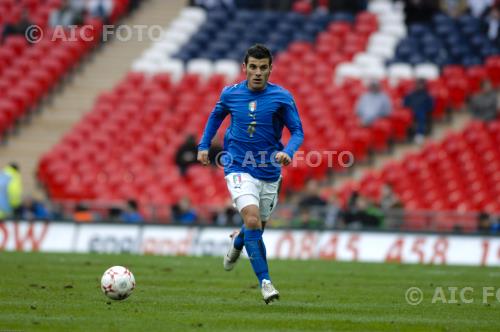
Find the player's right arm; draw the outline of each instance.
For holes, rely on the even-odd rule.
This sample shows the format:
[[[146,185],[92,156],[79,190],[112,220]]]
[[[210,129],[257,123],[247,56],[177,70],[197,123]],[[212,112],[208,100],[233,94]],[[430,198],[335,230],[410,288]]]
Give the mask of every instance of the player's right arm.
[[[204,165],[208,165],[209,163],[208,153],[212,140],[220,126],[225,118],[229,113],[225,103],[225,93],[227,89],[226,87],[222,92],[218,102],[212,111],[209,117],[204,130],[203,135],[200,142],[198,146],[198,151],[197,160]]]

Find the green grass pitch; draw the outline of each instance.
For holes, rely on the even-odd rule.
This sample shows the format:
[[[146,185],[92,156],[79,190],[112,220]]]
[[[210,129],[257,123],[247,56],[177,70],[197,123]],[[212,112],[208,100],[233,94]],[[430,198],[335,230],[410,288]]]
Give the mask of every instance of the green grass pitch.
[[[242,260],[233,272],[224,272],[221,258],[166,257],[123,255],[96,255],[24,253],[0,252],[0,331],[258,331],[472,331],[500,331],[500,301],[493,296],[483,303],[483,287],[500,288],[500,268],[422,266],[414,265],[347,263],[324,261],[270,261],[271,276],[282,296],[280,301],[270,305],[264,305],[248,260]],[[114,265],[124,265],[132,269],[138,285],[131,297],[123,301],[108,300],[100,291],[100,277],[107,268]],[[405,299],[406,290],[413,286],[421,288],[424,296],[421,305],[409,305]],[[448,287],[468,287],[465,304],[456,291],[454,302]],[[431,299],[436,296],[436,286],[444,290],[433,304]]]

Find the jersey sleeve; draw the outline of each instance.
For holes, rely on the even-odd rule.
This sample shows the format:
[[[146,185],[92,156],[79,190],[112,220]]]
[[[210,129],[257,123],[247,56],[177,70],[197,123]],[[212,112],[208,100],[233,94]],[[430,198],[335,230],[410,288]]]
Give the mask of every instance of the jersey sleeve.
[[[284,114],[283,118],[285,125],[289,130],[291,134],[290,140],[286,146],[283,151],[289,155],[292,159],[295,153],[299,148],[303,142],[304,136],[302,125],[298,112],[297,108],[292,96],[290,94],[284,104]]]
[[[206,124],[201,140],[198,146],[198,150],[207,150],[210,148],[211,142],[217,131],[225,118],[229,113],[226,102],[225,104],[227,88],[225,88],[222,92],[218,102],[217,103],[211,113]]]

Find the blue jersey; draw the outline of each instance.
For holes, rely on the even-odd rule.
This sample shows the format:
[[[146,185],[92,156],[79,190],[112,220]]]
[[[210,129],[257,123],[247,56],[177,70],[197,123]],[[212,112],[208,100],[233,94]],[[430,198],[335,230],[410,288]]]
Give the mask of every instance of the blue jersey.
[[[199,150],[208,150],[212,140],[221,124],[227,115],[231,114],[231,124],[225,134],[224,143],[224,149],[227,153],[224,169],[226,175],[233,172],[241,172],[248,173],[258,179],[266,181],[275,181],[279,179],[281,171],[280,165],[276,163],[274,158],[277,152],[282,151],[292,157],[302,143],[304,136],[302,126],[295,103],[291,94],[283,88],[269,82],[263,91],[253,91],[248,88],[246,80],[241,83],[226,87],[222,91],[220,98],[210,115],[199,146]],[[285,125],[290,130],[291,138],[285,148],[281,142],[282,132]]]

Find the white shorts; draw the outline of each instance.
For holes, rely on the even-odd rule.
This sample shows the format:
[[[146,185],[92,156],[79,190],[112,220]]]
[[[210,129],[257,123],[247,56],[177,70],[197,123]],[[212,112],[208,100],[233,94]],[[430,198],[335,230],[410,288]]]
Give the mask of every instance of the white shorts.
[[[281,182],[281,178],[274,182],[268,182],[256,179],[247,173],[231,173],[226,176],[225,177],[227,185],[233,201],[233,203],[240,213],[244,207],[251,205],[259,206],[261,221],[268,221],[278,202],[278,196]]]

